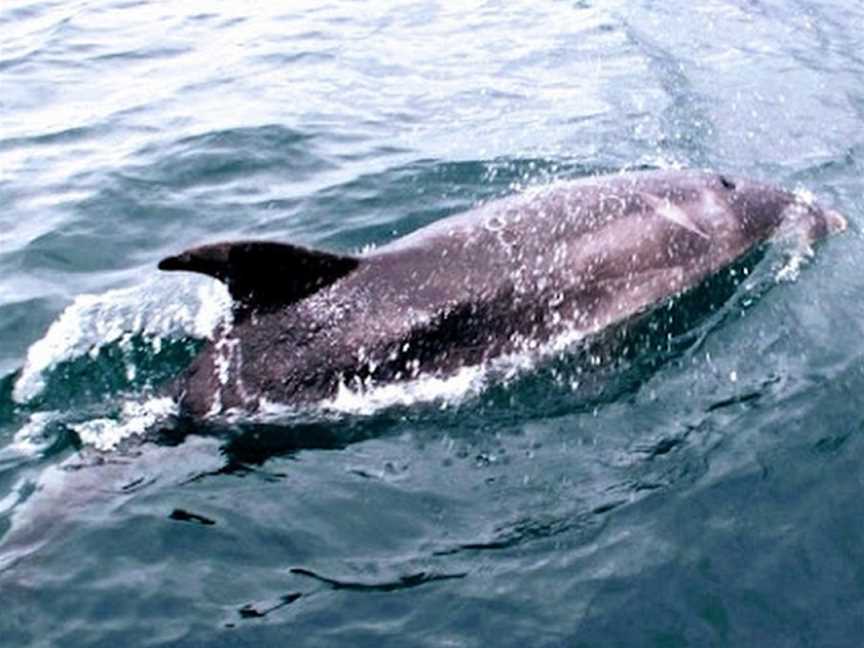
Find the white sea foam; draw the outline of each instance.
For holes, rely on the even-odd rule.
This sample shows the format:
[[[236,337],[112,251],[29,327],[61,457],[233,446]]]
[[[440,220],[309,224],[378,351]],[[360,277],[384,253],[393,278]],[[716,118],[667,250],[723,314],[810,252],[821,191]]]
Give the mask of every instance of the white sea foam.
[[[74,300],[51,326],[43,338],[34,343],[28,351],[24,366],[13,390],[13,397],[17,403],[27,403],[44,390],[47,374],[59,364],[87,354],[96,355],[100,348],[113,343],[128,346],[136,336],[144,337],[158,352],[162,339],[185,336],[208,338],[220,323],[230,316],[230,296],[222,284],[193,277],[183,277],[176,280],[181,287],[176,292],[186,296],[166,298],[166,282],[162,278],[137,287],[113,290],[97,295],[81,295]],[[127,373],[135,373],[133,366]]]
[[[350,385],[340,383],[337,393],[331,398],[321,401],[318,406],[324,412],[367,415],[392,407],[428,403],[438,403],[442,409],[460,404],[466,399],[478,395],[492,383],[504,384],[533,371],[544,361],[582,344],[586,336],[585,331],[573,329],[564,332],[543,343],[526,339],[520,350],[490,360],[482,364],[463,367],[449,376],[422,375],[408,381],[386,383],[378,385]],[[278,412],[278,406],[269,403],[269,413]]]
[[[83,444],[104,451],[113,449],[124,439],[145,433],[151,426],[177,413],[177,404],[169,397],[157,397],[142,401],[129,400],[122,403],[120,412],[114,418],[102,417],[74,423],[68,422],[68,415],[58,411],[36,412],[30,415],[29,419],[15,434],[11,443],[0,451],[0,459],[9,458],[13,456],[22,457],[34,456],[45,450],[54,440],[52,435],[47,433],[49,426],[56,423],[67,426],[76,432]]]
[[[353,388],[341,382],[336,394],[331,398],[323,401],[318,405],[323,411],[352,414],[368,415],[389,407],[409,405],[420,403],[439,402],[443,408],[455,404],[469,396],[480,392],[487,383],[488,369],[481,365],[470,367],[463,367],[454,374],[446,377],[430,376],[422,376],[410,381],[389,383],[368,387]]]
[[[784,262],[774,274],[776,282],[794,282],[799,278],[800,272],[803,266],[813,258],[814,252],[811,246],[807,245],[796,249],[789,250],[784,258]]]
[[[796,186],[793,192],[797,200],[802,203],[806,205],[811,206],[815,204],[815,195],[808,189],[800,185]]]
[[[78,435],[82,443],[102,451],[112,450],[125,439],[143,434],[158,421],[163,420],[177,412],[176,403],[170,398],[164,397],[150,399],[142,402],[128,401],[123,404],[121,414],[116,418],[98,418],[70,426]]]
[[[30,415],[28,420],[15,434],[10,444],[2,449],[0,457],[10,454],[21,456],[35,456],[51,444],[51,438],[45,434],[46,428],[62,418],[62,413],[53,411],[36,412]]]

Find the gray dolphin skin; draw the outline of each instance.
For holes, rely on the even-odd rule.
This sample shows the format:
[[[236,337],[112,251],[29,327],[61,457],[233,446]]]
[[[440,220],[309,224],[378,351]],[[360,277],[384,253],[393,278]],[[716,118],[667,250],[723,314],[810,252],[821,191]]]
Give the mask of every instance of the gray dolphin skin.
[[[477,365],[504,354],[525,351],[558,335],[591,336],[641,314],[704,281],[769,239],[786,236],[808,244],[846,227],[843,217],[794,193],[746,179],[698,171],[652,171],[564,181],[492,202],[439,221],[357,258],[271,242],[243,241],[204,245],[160,261],[159,269],[201,272],[225,282],[234,300],[234,320],[222,328],[172,387],[183,413],[197,418],[233,410],[255,412],[263,401],[293,405],[307,404],[335,395],[340,385],[361,386],[409,379],[422,375],[446,376],[465,366]]]

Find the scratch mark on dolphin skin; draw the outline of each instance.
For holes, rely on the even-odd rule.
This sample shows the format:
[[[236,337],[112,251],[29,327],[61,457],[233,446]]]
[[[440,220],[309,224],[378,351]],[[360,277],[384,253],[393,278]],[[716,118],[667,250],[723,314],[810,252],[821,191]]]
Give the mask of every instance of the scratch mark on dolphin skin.
[[[707,240],[710,240],[710,236],[703,231],[690,217],[684,210],[676,206],[668,199],[662,199],[652,194],[646,193],[641,194],[653,209],[661,216],[667,220],[674,223]]]

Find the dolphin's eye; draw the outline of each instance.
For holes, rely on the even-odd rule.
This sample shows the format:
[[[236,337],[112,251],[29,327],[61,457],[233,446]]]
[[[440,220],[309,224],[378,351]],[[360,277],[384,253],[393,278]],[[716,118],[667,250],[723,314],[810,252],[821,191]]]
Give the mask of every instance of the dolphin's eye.
[[[729,190],[736,190],[736,184],[724,176],[720,175],[719,178],[721,185],[725,188]]]

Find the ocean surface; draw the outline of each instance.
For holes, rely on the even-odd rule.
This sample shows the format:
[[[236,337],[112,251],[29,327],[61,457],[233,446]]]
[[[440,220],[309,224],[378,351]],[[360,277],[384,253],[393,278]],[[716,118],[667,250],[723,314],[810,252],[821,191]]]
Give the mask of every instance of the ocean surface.
[[[3,0],[0,20],[0,646],[283,646],[858,647],[864,643],[864,278],[860,230],[864,216],[864,5],[858,0],[666,0],[289,2]],[[483,373],[351,394],[292,419],[183,427],[155,437],[141,433],[172,419],[161,388],[185,367],[230,308],[224,288],[204,277],[159,273],[158,259],[203,242],[243,237],[282,240],[349,253],[383,243],[489,199],[558,180],[638,168],[711,168],[804,190],[847,215],[851,228],[804,259],[769,252],[754,262],[753,280],[734,287],[709,283],[653,320],[635,352],[586,375],[576,353],[526,359],[505,377]]]

